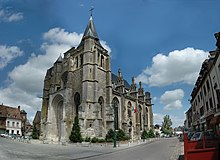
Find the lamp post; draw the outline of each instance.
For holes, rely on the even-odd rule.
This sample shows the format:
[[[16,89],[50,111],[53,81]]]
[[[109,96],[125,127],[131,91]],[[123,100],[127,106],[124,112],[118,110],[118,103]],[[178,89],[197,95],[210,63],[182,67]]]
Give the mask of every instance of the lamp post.
[[[117,109],[116,102],[113,102],[114,112],[114,146],[113,146],[115,149],[116,145],[116,132],[117,118]]]

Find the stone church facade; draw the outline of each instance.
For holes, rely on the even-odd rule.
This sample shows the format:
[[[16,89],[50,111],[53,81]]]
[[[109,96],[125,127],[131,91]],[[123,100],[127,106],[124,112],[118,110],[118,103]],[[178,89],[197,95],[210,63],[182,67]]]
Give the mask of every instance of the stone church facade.
[[[111,65],[110,56],[107,50],[101,46],[94,24],[92,16],[91,16],[81,41],[78,47],[74,47],[65,52],[63,57],[59,57],[52,67],[48,69],[44,80],[43,97],[41,116],[41,138],[45,140],[62,142],[63,141],[69,141],[69,136],[71,132],[75,116],[78,116],[82,135],[84,137],[104,137],[109,129],[114,128],[114,115],[116,118],[116,129],[122,128],[133,139],[138,139],[145,128],[147,130],[153,127],[153,116],[150,92],[144,92],[140,81],[138,89],[136,85],[133,77],[131,86],[123,77],[119,68],[117,76],[111,72]]]

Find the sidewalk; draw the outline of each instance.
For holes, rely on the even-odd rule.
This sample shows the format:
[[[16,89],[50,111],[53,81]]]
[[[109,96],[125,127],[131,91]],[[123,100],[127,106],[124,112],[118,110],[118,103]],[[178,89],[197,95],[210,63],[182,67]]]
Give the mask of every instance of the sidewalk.
[[[184,160],[184,142],[178,142],[176,145],[174,152],[170,159],[171,160]]]

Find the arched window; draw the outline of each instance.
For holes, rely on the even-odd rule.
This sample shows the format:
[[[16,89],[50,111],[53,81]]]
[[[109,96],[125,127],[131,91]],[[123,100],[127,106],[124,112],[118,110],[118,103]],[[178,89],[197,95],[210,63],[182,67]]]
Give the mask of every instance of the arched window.
[[[76,58],[76,68],[78,68],[79,67],[78,56]]]
[[[83,54],[81,54],[80,57],[80,66],[84,65],[83,64]]]
[[[101,108],[100,109],[101,114],[101,118],[104,118],[104,101],[103,97],[99,97],[98,102],[99,103]]]
[[[78,116],[78,112],[80,103],[80,95],[77,91],[74,96],[75,108],[76,106],[75,110],[76,116]]]
[[[139,106],[139,120],[140,126],[140,130],[142,130],[142,109],[140,105]]]
[[[115,97],[114,96],[112,103],[114,110],[114,115],[116,119],[116,130],[118,130],[119,126],[119,100]]]
[[[105,56],[101,55],[101,67],[104,67],[104,57]]]
[[[129,101],[127,105],[127,115],[129,119],[133,116],[132,115],[131,108],[132,110],[131,106],[131,102]]]
[[[63,88],[65,88],[68,80],[68,72],[64,72],[61,77],[63,84]]]

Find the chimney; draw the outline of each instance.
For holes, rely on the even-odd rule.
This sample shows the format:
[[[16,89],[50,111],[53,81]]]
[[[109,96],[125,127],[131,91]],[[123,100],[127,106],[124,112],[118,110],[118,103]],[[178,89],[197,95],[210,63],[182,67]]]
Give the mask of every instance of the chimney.
[[[20,106],[18,106],[18,109],[20,113]]]

